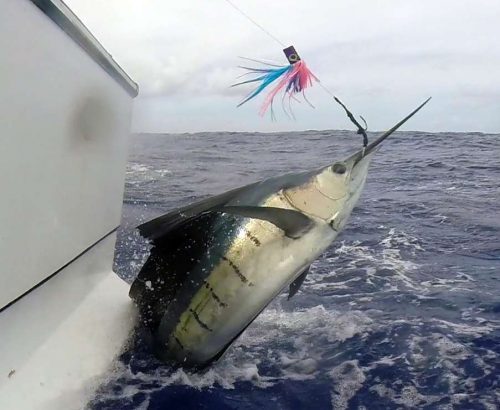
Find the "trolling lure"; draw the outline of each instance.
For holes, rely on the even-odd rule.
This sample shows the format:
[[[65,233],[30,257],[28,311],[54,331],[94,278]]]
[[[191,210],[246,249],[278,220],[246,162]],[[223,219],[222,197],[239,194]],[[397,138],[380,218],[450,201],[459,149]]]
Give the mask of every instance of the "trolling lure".
[[[262,68],[240,67],[248,71],[243,75],[252,74],[257,76],[253,78],[232,85],[237,86],[252,83],[260,83],[245,99],[238,104],[238,108],[261,93],[269,87],[273,86],[265,98],[260,110],[260,115],[263,116],[269,108],[273,117],[273,103],[278,94],[282,93],[282,103],[287,97],[290,104],[292,99],[296,99],[296,94],[301,94],[307,103],[312,106],[305,94],[305,89],[312,86],[314,81],[319,82],[319,80],[309,69],[306,64],[301,58],[293,46],[282,49],[289,63],[287,66],[279,66],[263,63],[270,67]]]
[[[296,95],[301,93],[304,99],[309,105],[313,107],[306,97],[304,90],[313,85],[313,80],[342,107],[350,121],[357,127],[357,134],[362,135],[364,148],[368,146],[368,138],[367,133],[368,127],[364,118],[360,116],[363,126],[360,123],[343,102],[331,91],[310,71],[293,46],[286,47],[283,43],[230,0],[225,0],[230,6],[281,46],[284,47],[283,51],[289,63],[288,67],[268,63],[252,59],[246,59],[248,60],[261,63],[267,65],[267,68],[263,68],[241,67],[248,71],[244,75],[252,74],[256,77],[232,85],[235,86],[252,83],[260,83],[243,101],[238,104],[238,107],[253,99],[267,88],[274,85],[266,97],[261,107],[260,112],[261,117],[270,108],[272,118],[274,118],[273,107],[274,98],[282,91],[282,98],[283,108],[286,114],[293,116],[291,109],[291,104],[292,100],[297,100]],[[284,103],[287,97],[290,105],[289,113],[286,111]]]

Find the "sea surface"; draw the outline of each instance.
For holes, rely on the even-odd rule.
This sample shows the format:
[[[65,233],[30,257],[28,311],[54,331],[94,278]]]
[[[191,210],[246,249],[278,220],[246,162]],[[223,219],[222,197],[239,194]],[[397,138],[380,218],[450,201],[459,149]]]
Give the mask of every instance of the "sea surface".
[[[500,136],[475,133],[441,133],[401,132],[388,139],[373,160],[365,190],[344,231],[314,264],[300,291],[289,302],[284,291],[250,326],[217,364],[200,373],[170,368],[152,357],[147,344],[138,337],[100,388],[90,407],[94,409],[395,409],[500,409]],[[148,254],[148,244],[133,230],[137,224],[198,199],[269,177],[329,164],[360,148],[361,140],[355,133],[344,131],[312,131],[296,133],[208,133],[173,135],[137,135],[132,138],[126,183],[123,220],[117,247],[115,271],[129,282],[133,280]]]

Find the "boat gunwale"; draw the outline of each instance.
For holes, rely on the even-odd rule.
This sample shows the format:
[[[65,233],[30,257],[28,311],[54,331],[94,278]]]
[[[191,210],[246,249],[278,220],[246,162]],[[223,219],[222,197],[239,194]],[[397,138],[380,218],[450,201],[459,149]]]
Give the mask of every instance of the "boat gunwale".
[[[83,23],[62,0],[30,0],[33,4],[57,25],[99,65],[132,97],[138,96],[139,87],[128,75],[106,50]]]

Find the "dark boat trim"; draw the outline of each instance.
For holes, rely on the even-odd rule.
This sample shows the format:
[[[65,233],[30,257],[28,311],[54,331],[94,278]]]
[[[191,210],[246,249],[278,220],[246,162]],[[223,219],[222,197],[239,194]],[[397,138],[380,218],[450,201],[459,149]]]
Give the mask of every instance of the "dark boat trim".
[[[4,306],[0,308],[0,314],[7,309],[26,296],[47,282],[54,277],[59,273],[82,256],[93,248],[109,236],[117,231],[118,227],[116,227],[80,253],[56,271],[51,274],[28,290]]]
[[[29,0],[35,5],[56,24],[70,37],[98,64],[119,84],[124,88],[131,97],[137,96],[138,92],[138,86],[115,61],[112,57],[86,27],[62,0]]]

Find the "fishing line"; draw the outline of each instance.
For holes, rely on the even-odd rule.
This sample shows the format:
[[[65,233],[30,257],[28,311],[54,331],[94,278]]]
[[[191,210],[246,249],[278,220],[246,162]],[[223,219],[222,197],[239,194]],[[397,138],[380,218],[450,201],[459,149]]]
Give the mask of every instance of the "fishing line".
[[[277,38],[251,17],[237,6],[230,0],[224,0],[244,17],[257,27],[282,47],[286,47],[286,45]]]

